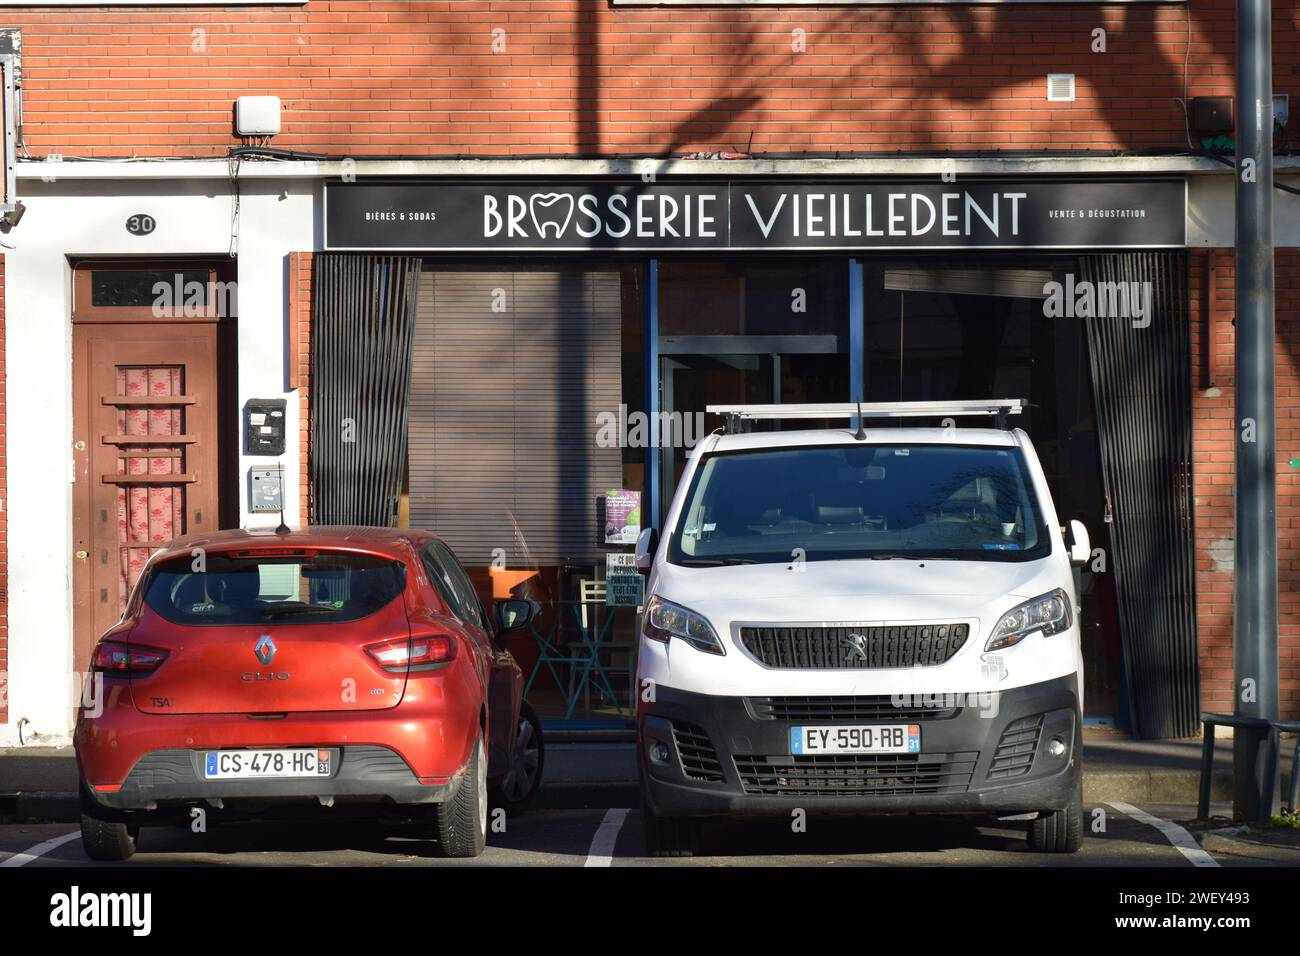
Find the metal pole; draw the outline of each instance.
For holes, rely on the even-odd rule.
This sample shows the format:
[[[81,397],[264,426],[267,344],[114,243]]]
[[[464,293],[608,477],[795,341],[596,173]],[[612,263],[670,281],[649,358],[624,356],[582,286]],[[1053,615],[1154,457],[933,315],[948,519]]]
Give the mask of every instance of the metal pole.
[[[864,348],[864,289],[863,262],[858,259],[849,259],[849,335],[848,339],[850,379],[849,384],[850,389],[849,400],[853,402],[865,401]],[[856,418],[850,420],[850,428],[856,429],[859,423]]]
[[[1235,714],[1273,720],[1279,718],[1277,536],[1276,527],[1273,209],[1271,53],[1271,12],[1269,0],[1237,0],[1237,67],[1235,360],[1236,454],[1234,625]],[[1264,820],[1270,816],[1276,784],[1274,763],[1267,758],[1269,731],[1234,729],[1234,813],[1239,819]]]

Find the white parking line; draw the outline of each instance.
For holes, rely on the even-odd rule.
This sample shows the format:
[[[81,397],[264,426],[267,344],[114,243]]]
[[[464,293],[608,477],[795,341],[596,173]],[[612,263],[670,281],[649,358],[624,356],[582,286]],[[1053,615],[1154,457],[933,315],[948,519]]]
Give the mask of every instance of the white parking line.
[[[9,867],[20,867],[71,841],[80,835],[80,830],[74,831],[48,840],[31,847],[0,862],[0,868]]]
[[[1202,849],[1191,834],[1184,828],[1175,823],[1161,819],[1127,803],[1111,801],[1109,805],[1120,812],[1132,817],[1161,831],[1172,845],[1176,849],[1196,867],[1218,867],[1221,865],[1212,856]]]
[[[594,835],[584,867],[611,867],[614,848],[619,833],[630,811],[625,808],[608,809],[600,826]]]

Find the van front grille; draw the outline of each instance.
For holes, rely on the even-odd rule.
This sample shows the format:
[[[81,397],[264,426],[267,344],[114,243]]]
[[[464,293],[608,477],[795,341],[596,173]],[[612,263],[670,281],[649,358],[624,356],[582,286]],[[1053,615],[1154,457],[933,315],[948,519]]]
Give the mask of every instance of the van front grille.
[[[844,626],[807,626],[741,627],[740,632],[741,644],[766,667],[787,669],[878,669],[940,665],[951,659],[963,646],[969,634],[969,624],[936,625]]]
[[[960,702],[966,699],[961,695],[937,695],[907,694],[896,698],[892,695],[773,697],[752,697],[748,699],[752,711],[757,719],[796,721],[874,721],[878,720],[913,721],[950,718],[960,713]]]
[[[963,793],[967,791],[979,755],[978,751],[945,754],[838,755],[790,756],[736,755],[734,759],[745,793],[763,795],[791,795],[817,797],[855,796],[896,796]]]

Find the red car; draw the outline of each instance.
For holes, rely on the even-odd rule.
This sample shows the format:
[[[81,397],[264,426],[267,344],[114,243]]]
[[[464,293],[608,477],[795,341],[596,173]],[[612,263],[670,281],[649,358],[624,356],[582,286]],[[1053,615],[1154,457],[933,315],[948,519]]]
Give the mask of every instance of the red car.
[[[129,600],[123,619],[102,636],[94,651],[92,668],[104,678],[101,713],[79,713],[74,739],[81,777],[83,846],[93,860],[123,860],[134,853],[140,825],[172,818],[189,819],[193,808],[262,814],[305,803],[335,810],[357,804],[419,818],[432,814],[442,855],[477,856],[484,848],[490,785],[500,804],[518,808],[530,800],[540,782],[542,759],[540,725],[523,699],[520,669],[504,646],[510,633],[528,625],[536,608],[530,601],[499,601],[490,620],[454,553],[436,536],[416,530],[317,526],[297,531],[227,531],[178,539],[152,557]]]

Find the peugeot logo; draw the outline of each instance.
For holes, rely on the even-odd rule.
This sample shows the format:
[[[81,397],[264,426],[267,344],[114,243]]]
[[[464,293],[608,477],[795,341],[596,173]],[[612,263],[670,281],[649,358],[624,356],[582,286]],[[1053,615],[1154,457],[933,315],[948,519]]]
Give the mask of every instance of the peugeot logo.
[[[261,664],[266,665],[271,664],[275,656],[277,648],[275,644],[269,635],[262,635],[255,646],[254,651],[255,655]]]
[[[856,660],[867,661],[866,646],[866,636],[860,633],[851,633],[841,636],[841,641],[846,650],[846,660],[850,662]]]

